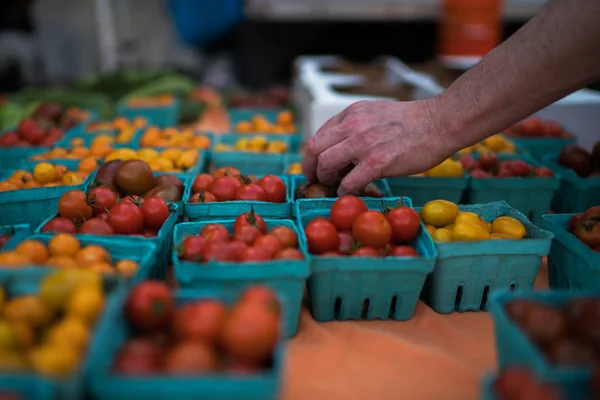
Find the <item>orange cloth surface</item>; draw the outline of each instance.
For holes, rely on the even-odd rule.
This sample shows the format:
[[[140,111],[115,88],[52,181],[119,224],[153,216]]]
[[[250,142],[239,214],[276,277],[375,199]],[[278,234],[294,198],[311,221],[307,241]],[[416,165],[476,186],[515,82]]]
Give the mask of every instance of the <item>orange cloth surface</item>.
[[[488,372],[496,369],[496,360],[493,323],[487,312],[473,312],[438,315],[421,301],[410,321],[350,321],[323,323],[314,322],[308,310],[303,311],[297,336],[289,342],[282,392],[282,400],[379,400],[478,399],[480,392],[480,379]],[[536,283],[536,288],[548,288],[547,270],[544,262]]]

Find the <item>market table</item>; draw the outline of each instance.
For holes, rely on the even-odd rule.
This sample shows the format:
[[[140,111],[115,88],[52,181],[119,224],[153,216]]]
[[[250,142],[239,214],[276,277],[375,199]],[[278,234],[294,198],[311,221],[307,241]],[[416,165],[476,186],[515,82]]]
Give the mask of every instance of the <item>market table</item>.
[[[420,301],[412,319],[405,322],[383,321],[366,321],[318,323],[313,320],[308,310],[303,310],[298,334],[289,344],[282,400],[355,400],[375,399],[380,400],[479,399],[480,379],[488,372],[495,369],[496,363],[493,324],[487,312],[454,313],[449,315],[439,315]],[[536,281],[536,288],[548,288],[547,267],[544,260]]]

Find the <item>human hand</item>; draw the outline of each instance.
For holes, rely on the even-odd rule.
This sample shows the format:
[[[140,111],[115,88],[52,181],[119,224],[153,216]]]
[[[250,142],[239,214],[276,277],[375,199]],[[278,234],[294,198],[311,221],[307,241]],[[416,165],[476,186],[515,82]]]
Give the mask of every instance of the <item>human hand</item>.
[[[427,100],[409,102],[387,101],[360,101],[351,105],[346,109],[326,122],[309,141],[302,163],[303,171],[309,183],[318,182],[331,185],[341,182],[338,191],[338,195],[357,192],[373,181],[380,178],[411,175],[425,171],[437,165],[452,155],[457,150],[445,143],[451,142],[445,133],[447,124],[442,119],[437,98]]]

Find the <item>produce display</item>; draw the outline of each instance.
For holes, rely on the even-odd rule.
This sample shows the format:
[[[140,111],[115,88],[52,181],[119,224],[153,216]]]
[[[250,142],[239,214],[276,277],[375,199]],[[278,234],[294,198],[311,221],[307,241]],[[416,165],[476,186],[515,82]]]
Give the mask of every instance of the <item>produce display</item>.
[[[276,108],[285,107],[289,102],[289,93],[286,87],[275,87],[259,92],[252,93],[242,92],[236,92],[228,96],[227,101],[228,105],[233,108]]]
[[[158,95],[154,96],[134,96],[130,98],[126,101],[127,106],[135,108],[160,107],[163,106],[168,106],[172,104],[175,100],[172,95]]]
[[[574,215],[569,222],[569,231],[585,244],[591,248],[594,252],[600,252],[600,206],[596,206],[590,208],[584,212]]]
[[[492,385],[492,390],[498,400],[532,400],[536,399],[545,400],[567,400],[566,396],[557,385],[541,381],[533,373],[527,369],[522,367],[511,367],[503,371],[497,376]]]
[[[517,240],[526,239],[526,230],[522,223],[516,219],[508,216],[498,216],[490,222],[485,221],[482,217],[472,212],[459,211],[458,205],[445,200],[435,200],[425,204],[421,209],[420,214],[420,218],[434,241],[439,242],[465,242],[487,240]]]
[[[515,144],[511,141],[502,135],[498,134],[485,139],[474,145],[461,150],[459,154],[477,153],[481,153],[490,152],[501,154],[515,154],[517,150]]]
[[[19,294],[7,297],[5,288],[1,290],[2,308],[0,319],[0,335],[2,339],[2,350],[0,354],[0,371],[4,373],[22,373],[31,372],[45,377],[58,379],[70,376],[80,367],[90,341],[94,324],[104,308],[105,299],[102,289],[102,282],[98,274],[88,269],[65,269],[48,276],[40,283],[37,294]]]
[[[65,133],[62,128],[55,127],[50,124],[43,124],[42,122],[31,119],[23,119],[18,125],[15,130],[10,130],[6,131],[0,135],[0,148],[27,147],[50,147],[55,145],[57,141],[63,137]]]
[[[129,338],[119,350],[112,366],[112,372],[119,375],[135,377],[153,375],[188,376],[216,373],[250,375],[270,367],[279,335],[279,304],[275,295],[267,288],[261,286],[249,287],[231,307],[215,299],[199,299],[180,305],[176,304],[172,291],[164,282],[146,281],[134,286],[125,304],[125,315],[135,335]]]
[[[304,258],[302,253],[298,248],[298,239],[296,233],[291,228],[284,226],[276,226],[268,231],[264,219],[252,211],[241,215],[236,218],[231,231],[226,226],[217,223],[205,225],[196,235],[186,237],[179,245],[179,259],[184,261],[205,262],[264,262],[272,260],[300,260]]]
[[[573,170],[579,177],[586,178],[595,178],[600,177],[600,141],[595,144],[595,145],[591,153],[576,144],[570,144],[563,147],[558,157],[558,163],[564,167]]]
[[[535,117],[531,117],[506,130],[503,134],[508,137],[519,138],[573,138],[573,134],[568,131],[556,121],[546,121],[540,118]]]
[[[32,265],[56,268],[64,270],[79,269],[87,269],[102,274],[117,275],[127,278],[133,277],[140,266],[134,260],[123,259],[113,262],[109,253],[106,249],[98,245],[91,245],[83,246],[76,237],[68,233],[61,233],[52,237],[47,244],[39,240],[31,239],[22,242],[12,251],[0,252],[0,265],[15,268],[20,268]]]
[[[333,198],[338,197],[337,192],[339,186],[330,186],[320,183],[313,183],[311,184],[303,184],[299,185],[295,188],[294,195],[295,199],[310,198]],[[383,198],[384,194],[373,182],[364,188],[359,194],[359,197]]]
[[[286,201],[287,188],[284,181],[276,175],[266,175],[260,178],[252,175],[243,175],[237,168],[225,167],[216,170],[213,174],[202,173],[194,178],[192,185],[192,194],[188,201],[190,203],[201,203],[231,201],[237,200],[270,202],[273,203],[282,203]]]
[[[288,149],[287,143],[285,141],[277,140],[270,140],[264,136],[257,135],[250,138],[243,138],[237,139],[233,145],[223,143],[219,143],[215,145],[213,150],[216,152],[226,152],[237,151],[253,153],[260,153],[281,154],[285,153]]]
[[[419,257],[418,251],[410,244],[417,236],[421,228],[419,216],[412,208],[400,205],[396,208],[381,212],[368,209],[364,201],[357,197],[348,195],[339,198],[332,205],[329,218],[318,217],[310,221],[304,228],[304,233],[306,237],[309,251],[322,257],[340,257],[344,256],[361,257]]]
[[[459,160],[454,158],[451,158],[446,160],[437,166],[429,170],[419,174],[411,175],[414,177],[436,177],[455,178],[459,178],[463,176],[463,166]]]
[[[474,178],[490,178],[539,177],[554,177],[554,173],[548,168],[535,166],[525,161],[516,159],[510,160],[500,161],[495,153],[481,153],[476,160],[468,154],[464,154],[460,156],[460,162],[465,170]]]
[[[202,149],[206,150],[210,148],[211,144],[211,140],[208,136],[196,133],[193,129],[166,128],[162,129],[155,126],[151,126],[143,132],[140,141],[140,145],[143,147],[176,147]]]
[[[200,155],[197,150],[193,149],[188,150],[180,148],[172,147],[161,150],[162,149],[148,148],[145,147],[138,150],[134,150],[130,148],[120,148],[112,151],[104,157],[104,162],[109,162],[117,160],[127,161],[134,160],[142,161],[148,165],[152,171],[157,172],[183,173],[196,166],[200,158]]]
[[[293,115],[290,111],[286,110],[278,112],[275,124],[270,123],[266,117],[260,114],[254,115],[251,120],[246,120],[240,121],[236,124],[235,131],[237,133],[262,133],[285,134],[291,134],[296,132],[296,128],[294,124]]]
[[[18,170],[14,172],[6,179],[0,183],[0,192],[4,192],[34,188],[78,185],[82,183],[87,177],[97,166],[96,160],[93,158],[81,160],[77,171],[69,171],[65,165],[42,162],[38,163],[32,171],[22,170]]]

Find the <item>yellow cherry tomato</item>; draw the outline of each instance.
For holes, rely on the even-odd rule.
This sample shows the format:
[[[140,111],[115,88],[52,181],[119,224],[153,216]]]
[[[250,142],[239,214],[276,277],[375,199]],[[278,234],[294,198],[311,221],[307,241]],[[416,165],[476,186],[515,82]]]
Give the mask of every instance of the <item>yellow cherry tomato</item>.
[[[66,307],[68,316],[78,319],[88,324],[93,324],[102,311],[104,306],[104,297],[101,291],[94,288],[86,287],[80,287],[75,290],[69,300]]]
[[[502,216],[493,220],[491,224],[491,233],[502,233],[507,235],[515,239],[521,239],[526,235],[526,230],[522,223],[516,219],[511,217],[506,216]]]
[[[44,184],[48,183],[53,182],[57,179],[58,176],[55,165],[45,162],[41,162],[35,166],[33,172],[33,176],[38,183]]]
[[[437,242],[450,242],[453,240],[453,236],[450,230],[449,230],[445,228],[439,228],[434,231],[432,235],[432,239]]]
[[[473,241],[490,240],[490,233],[484,228],[480,224],[466,223],[464,222],[455,224],[452,230],[452,237],[453,241]]]
[[[430,177],[460,177],[463,175],[463,171],[462,164],[457,160],[452,159],[448,159],[443,162],[437,166],[427,171],[426,175]]]
[[[47,338],[47,342],[56,345],[63,345],[66,347],[71,347],[79,355],[88,345],[90,338],[90,332],[88,327],[85,322],[73,317],[68,317],[52,326],[48,332]]]
[[[450,201],[442,200],[435,200],[427,203],[422,207],[420,214],[421,219],[425,224],[429,224],[438,227],[443,227],[453,222],[458,214],[458,206]]]
[[[39,374],[55,378],[59,378],[64,377],[74,372],[78,365],[78,356],[76,351],[72,348],[63,344],[59,345],[48,343],[30,352],[29,360],[33,370]]]
[[[454,223],[472,223],[481,225],[484,229],[490,232],[490,228],[487,222],[480,216],[474,213],[470,212],[464,212],[460,211]]]
[[[288,168],[288,169],[287,173],[291,175],[298,175],[303,173],[301,163],[292,163]]]
[[[199,153],[195,150],[185,150],[176,161],[175,166],[180,169],[185,170],[192,168],[197,162],[199,157]]]
[[[433,233],[436,229],[433,225],[427,224],[426,223],[425,228],[431,236],[432,234],[433,236]]]

